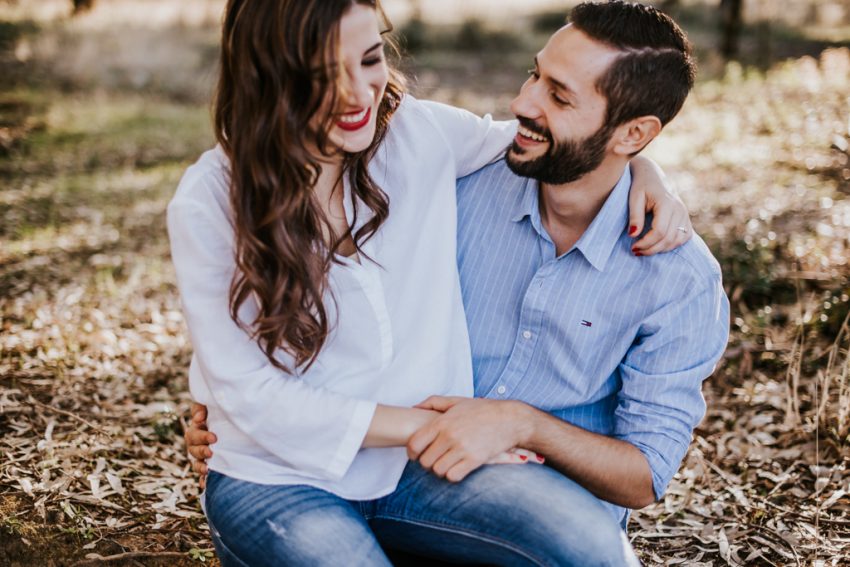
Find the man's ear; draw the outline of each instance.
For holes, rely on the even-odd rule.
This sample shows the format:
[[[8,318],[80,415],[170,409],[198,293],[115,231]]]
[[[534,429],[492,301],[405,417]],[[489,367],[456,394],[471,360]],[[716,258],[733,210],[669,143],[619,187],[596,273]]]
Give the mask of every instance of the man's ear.
[[[658,117],[649,115],[637,118],[620,125],[616,130],[612,139],[612,144],[611,148],[614,153],[619,155],[630,156],[637,154],[659,134],[663,126]]]

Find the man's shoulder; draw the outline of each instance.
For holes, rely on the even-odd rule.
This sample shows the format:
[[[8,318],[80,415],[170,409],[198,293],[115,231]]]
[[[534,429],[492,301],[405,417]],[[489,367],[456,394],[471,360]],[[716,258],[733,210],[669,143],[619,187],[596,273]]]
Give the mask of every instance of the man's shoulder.
[[[704,288],[711,285],[715,285],[722,277],[721,267],[702,238],[698,234],[694,234],[688,242],[674,250],[651,257],[666,265],[666,269],[677,272],[691,282],[695,288]]]
[[[458,189],[472,191],[476,189],[485,187],[490,188],[497,187],[506,189],[523,187],[526,179],[517,175],[511,171],[503,157],[462,178],[457,180]]]

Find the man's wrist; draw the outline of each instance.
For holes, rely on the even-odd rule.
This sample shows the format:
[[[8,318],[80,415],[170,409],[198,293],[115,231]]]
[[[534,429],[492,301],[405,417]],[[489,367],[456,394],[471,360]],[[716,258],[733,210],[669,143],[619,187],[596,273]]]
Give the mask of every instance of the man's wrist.
[[[521,448],[532,449],[536,435],[538,419],[538,410],[523,402],[513,400],[505,403],[509,405],[509,415],[516,428],[517,442],[516,446]]]

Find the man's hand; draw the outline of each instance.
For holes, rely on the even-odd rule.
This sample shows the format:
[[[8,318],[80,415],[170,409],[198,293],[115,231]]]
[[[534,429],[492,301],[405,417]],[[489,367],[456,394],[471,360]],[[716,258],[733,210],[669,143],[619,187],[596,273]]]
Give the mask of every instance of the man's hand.
[[[522,404],[518,402],[483,399],[432,396],[415,407],[439,411],[444,413],[416,432],[407,443],[408,455],[411,460],[418,460],[423,467],[452,482],[458,482],[482,465],[492,462],[500,462],[500,455],[522,446],[531,433],[528,423],[522,420]],[[520,462],[527,461],[529,454],[540,463],[543,459],[531,453],[521,452],[518,457]]]
[[[189,425],[184,434],[184,437],[191,460],[193,470],[200,475],[200,483],[201,489],[205,489],[207,470],[206,459],[210,458],[213,454],[210,446],[217,441],[216,436],[207,430],[206,420],[207,416],[207,407],[194,401],[191,407],[191,417]]]

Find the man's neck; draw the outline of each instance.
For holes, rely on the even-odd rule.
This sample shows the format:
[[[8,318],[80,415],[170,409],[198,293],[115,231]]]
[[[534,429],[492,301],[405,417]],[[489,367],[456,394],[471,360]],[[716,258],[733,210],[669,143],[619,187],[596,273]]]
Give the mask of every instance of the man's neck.
[[[586,231],[602,208],[605,202],[622,175],[627,162],[616,160],[606,161],[596,169],[573,182],[559,185],[540,183],[539,202],[541,218],[543,225],[556,247],[556,255],[559,256],[570,250]]]

